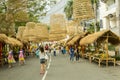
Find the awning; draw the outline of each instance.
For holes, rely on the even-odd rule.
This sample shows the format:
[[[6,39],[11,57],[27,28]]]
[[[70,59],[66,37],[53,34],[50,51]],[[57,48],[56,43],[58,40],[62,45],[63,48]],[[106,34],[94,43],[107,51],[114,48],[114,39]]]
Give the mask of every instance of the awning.
[[[7,38],[8,37],[4,34],[0,34],[0,42],[5,42],[5,41]]]
[[[102,30],[104,31],[100,31],[89,35],[81,39],[79,43],[81,44],[79,45],[83,45],[90,44],[96,41],[98,42],[102,42],[106,40],[108,36],[108,42],[114,45],[118,45],[120,43],[120,39],[119,36],[116,35],[116,34],[109,30]]]
[[[80,33],[82,34],[78,34],[73,37],[67,44],[68,45],[74,45],[75,43],[76,42],[81,38],[85,36],[85,35],[89,33]]]
[[[5,41],[8,45],[9,44],[13,46],[23,46],[23,44],[21,42],[14,38],[8,37],[9,38]]]

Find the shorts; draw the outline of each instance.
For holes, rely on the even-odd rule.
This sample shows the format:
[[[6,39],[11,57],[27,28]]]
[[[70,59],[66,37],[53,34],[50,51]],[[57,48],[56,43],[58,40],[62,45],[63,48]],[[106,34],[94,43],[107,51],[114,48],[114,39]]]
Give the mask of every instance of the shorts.
[[[40,63],[43,64],[44,64],[46,60],[44,59],[40,59]]]

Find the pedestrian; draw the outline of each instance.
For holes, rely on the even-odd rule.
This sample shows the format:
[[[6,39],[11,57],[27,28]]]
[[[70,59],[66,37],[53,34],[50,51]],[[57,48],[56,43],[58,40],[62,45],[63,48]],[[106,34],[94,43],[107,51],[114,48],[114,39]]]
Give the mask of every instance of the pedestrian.
[[[56,49],[54,45],[53,51],[53,55],[56,56]]]
[[[49,47],[47,43],[45,46],[45,52],[47,55],[49,51]]]
[[[39,55],[40,51],[38,47],[35,52],[36,57],[39,58]]]
[[[70,46],[69,53],[70,51],[70,61],[74,61],[74,50],[73,46]]]
[[[63,47],[63,52],[64,56],[66,53],[66,49],[67,48]]]
[[[8,53],[8,60],[9,68],[11,68],[13,63],[17,63],[16,62],[13,56],[13,51],[11,49]]]
[[[64,54],[63,50],[65,49],[63,48],[65,47],[61,46],[61,53]]]
[[[24,54],[22,48],[21,48],[19,52],[19,61],[20,65],[26,64],[25,63]]]
[[[79,61],[80,56],[78,48],[76,46],[75,53],[76,61]]]
[[[45,72],[45,67],[46,67],[45,63],[46,61],[45,56],[46,52],[45,54],[44,49],[43,47],[40,47],[40,51],[39,55],[40,61],[40,74],[44,74]]]

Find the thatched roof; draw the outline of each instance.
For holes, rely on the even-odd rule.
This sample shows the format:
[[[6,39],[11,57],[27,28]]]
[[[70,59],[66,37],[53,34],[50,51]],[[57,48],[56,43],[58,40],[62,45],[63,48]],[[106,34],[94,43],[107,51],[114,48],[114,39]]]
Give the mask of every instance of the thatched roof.
[[[116,45],[120,43],[120,39],[119,36],[116,35],[116,34],[109,30],[102,30],[104,31],[100,31],[89,35],[80,40],[80,45],[83,45],[93,43],[94,41],[101,42],[105,41],[107,38],[108,36],[108,42],[114,45]]]
[[[87,32],[85,33],[83,33],[75,35],[67,44],[68,45],[74,45],[75,43],[76,42],[87,34],[89,34]]]
[[[0,34],[0,42],[5,42],[6,39],[7,41],[7,36],[4,34]]]
[[[8,45],[9,44],[13,46],[23,46],[23,44],[21,42],[14,38],[8,37],[9,38],[5,41]]]

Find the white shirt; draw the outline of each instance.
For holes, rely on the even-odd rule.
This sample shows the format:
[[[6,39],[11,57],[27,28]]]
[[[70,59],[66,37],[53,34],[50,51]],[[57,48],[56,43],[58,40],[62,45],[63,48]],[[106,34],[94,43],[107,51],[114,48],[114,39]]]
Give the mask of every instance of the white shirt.
[[[39,56],[39,58],[42,59],[44,58],[45,60],[45,53],[41,53],[40,51]]]

